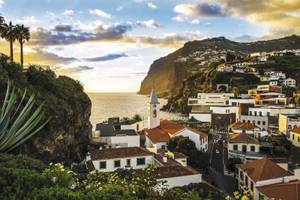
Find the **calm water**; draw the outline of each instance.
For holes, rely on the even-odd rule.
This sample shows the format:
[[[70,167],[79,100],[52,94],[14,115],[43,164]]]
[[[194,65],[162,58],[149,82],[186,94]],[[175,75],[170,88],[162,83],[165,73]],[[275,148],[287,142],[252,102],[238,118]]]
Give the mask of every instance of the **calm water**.
[[[132,93],[90,93],[88,94],[92,101],[92,112],[90,120],[95,128],[95,124],[106,120],[110,117],[131,117],[135,115],[135,114],[139,114],[140,116],[145,117],[146,116],[147,104],[149,97]],[[170,119],[175,119],[180,115],[165,112],[161,112],[161,118]],[[161,106],[166,104],[168,100],[160,99]]]

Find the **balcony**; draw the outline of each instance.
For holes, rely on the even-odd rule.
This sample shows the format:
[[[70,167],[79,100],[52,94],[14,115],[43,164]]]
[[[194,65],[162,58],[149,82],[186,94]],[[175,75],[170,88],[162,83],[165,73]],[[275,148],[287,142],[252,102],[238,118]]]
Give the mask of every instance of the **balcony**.
[[[229,153],[229,157],[238,157],[242,159],[243,160],[253,160],[260,159],[264,157],[264,154],[263,154],[256,152],[246,152],[246,153],[241,151],[229,150],[228,153]]]

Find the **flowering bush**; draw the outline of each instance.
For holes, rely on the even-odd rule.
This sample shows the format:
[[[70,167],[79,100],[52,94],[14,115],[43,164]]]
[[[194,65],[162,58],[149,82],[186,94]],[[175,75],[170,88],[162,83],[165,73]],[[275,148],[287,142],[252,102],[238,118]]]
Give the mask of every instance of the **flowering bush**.
[[[44,170],[43,175],[47,177],[51,180],[53,184],[61,187],[65,187],[71,189],[75,189],[77,180],[74,175],[73,172],[65,169],[64,165],[57,163],[56,164],[50,163],[48,167]]]

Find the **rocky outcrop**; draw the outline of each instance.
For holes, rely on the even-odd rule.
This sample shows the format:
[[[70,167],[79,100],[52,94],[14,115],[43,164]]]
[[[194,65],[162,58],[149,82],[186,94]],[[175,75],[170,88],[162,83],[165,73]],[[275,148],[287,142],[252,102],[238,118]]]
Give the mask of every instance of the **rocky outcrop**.
[[[0,72],[0,86],[4,86],[8,79],[12,80],[15,86],[22,90],[26,88],[31,93],[35,93],[37,105],[45,102],[45,120],[50,120],[44,128],[21,146],[15,152],[29,155],[31,157],[39,159],[45,162],[62,162],[68,164],[81,161],[85,157],[89,143],[89,137],[92,131],[92,126],[89,120],[91,112],[91,102],[89,98],[85,93],[81,84],[77,81],[65,76],[61,76],[57,77],[54,72],[47,68],[43,68],[39,66],[30,66],[27,70],[22,70],[20,66],[14,63],[7,63],[1,59]],[[2,94],[6,90],[0,90],[0,97]]]

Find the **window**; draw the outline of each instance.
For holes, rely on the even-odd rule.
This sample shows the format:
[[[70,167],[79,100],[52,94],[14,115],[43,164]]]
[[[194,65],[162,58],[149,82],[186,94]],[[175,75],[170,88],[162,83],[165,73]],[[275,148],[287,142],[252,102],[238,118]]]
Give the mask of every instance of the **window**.
[[[254,185],[252,181],[251,181],[250,185],[251,183],[250,188],[252,192],[254,189]]]
[[[245,176],[245,184],[248,188],[248,178],[249,177]]]
[[[99,166],[100,169],[106,169],[106,161],[100,161]]]
[[[119,168],[121,165],[121,161],[119,160],[115,160],[114,162],[114,166],[115,168]]]
[[[233,145],[233,150],[237,151],[238,149],[238,145]]]
[[[127,159],[126,162],[126,166],[129,167],[131,166],[131,159]]]
[[[166,145],[162,145],[161,148],[161,149],[165,150],[166,149]]]
[[[300,142],[300,137],[298,135],[298,142]]]
[[[156,118],[157,116],[157,112],[156,108],[153,112],[153,117]]]
[[[251,146],[250,148],[252,152],[255,152],[255,146]]]
[[[257,111],[254,111],[254,115],[257,116]]]
[[[261,123],[261,121],[257,121],[257,124],[260,125]]]
[[[260,116],[262,116],[262,112],[260,110],[259,115]]]
[[[292,135],[292,139],[294,140],[295,139],[295,135],[293,133]]]
[[[138,167],[140,165],[145,165],[145,158],[137,158],[137,163]]]
[[[261,122],[263,123],[261,124],[266,125],[266,122],[264,121]]]

